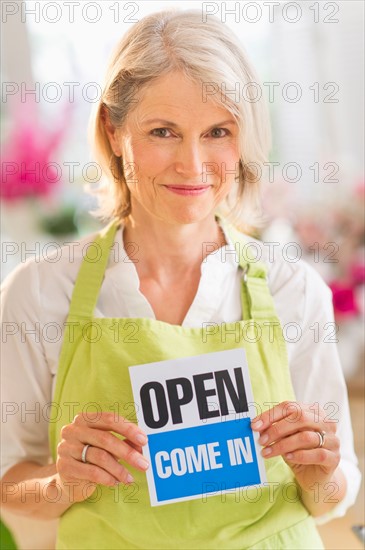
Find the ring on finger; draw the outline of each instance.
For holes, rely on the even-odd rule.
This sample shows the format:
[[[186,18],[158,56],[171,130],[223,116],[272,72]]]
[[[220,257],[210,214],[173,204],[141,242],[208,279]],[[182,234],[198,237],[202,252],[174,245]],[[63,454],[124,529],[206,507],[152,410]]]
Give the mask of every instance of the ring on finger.
[[[91,445],[88,444],[84,445],[82,452],[81,459],[81,460],[83,463],[87,463],[86,456],[88,450],[90,446]]]
[[[314,432],[318,435],[319,441],[319,443],[316,448],[323,448],[325,443],[325,440],[326,432],[322,430],[320,431],[318,431]]]

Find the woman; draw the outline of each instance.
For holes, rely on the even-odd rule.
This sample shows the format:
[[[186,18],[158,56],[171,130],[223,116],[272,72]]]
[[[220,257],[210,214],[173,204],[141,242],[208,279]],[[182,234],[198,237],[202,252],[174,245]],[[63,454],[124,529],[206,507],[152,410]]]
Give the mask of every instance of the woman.
[[[60,518],[57,548],[322,548],[312,515],[324,520],[343,513],[354,502],[359,484],[345,386],[334,344],[313,343],[310,326],[317,321],[322,337],[324,324],[333,321],[329,289],[304,262],[288,263],[279,258],[254,263],[245,252],[249,238],[228,221],[240,218],[246,222],[255,210],[258,182],[249,167],[268,159],[269,135],[266,108],[247,85],[245,100],[228,93],[238,81],[243,86],[258,80],[239,43],[228,29],[214,17],[203,23],[199,11],[164,11],[146,17],[132,27],[115,50],[107,72],[103,95],[91,125],[96,155],[113,185],[103,190],[100,214],[109,222],[101,232],[83,239],[72,251],[72,261],[67,248],[59,261],[29,262],[18,268],[4,283],[3,321],[64,327],[62,343],[54,335],[23,344],[20,334],[7,340],[4,382],[7,402],[15,404],[6,411],[5,436],[4,503],[9,510],[39,518]],[[246,352],[254,398],[262,414],[253,419],[252,428],[259,433],[268,482],[258,500],[253,489],[238,497],[228,493],[151,508],[146,480],[148,464],[141,451],[148,439],[135,421],[129,366],[237,348]],[[303,328],[302,338],[286,345],[280,324],[297,323]],[[260,339],[237,339],[233,328],[243,329],[253,322],[262,330]],[[22,404],[40,411],[38,420],[22,412]],[[204,327],[208,322],[217,328],[211,338],[204,338]],[[297,499],[282,489],[286,487],[297,487]],[[335,415],[327,408],[330,402],[339,405]],[[53,462],[47,465],[49,444]],[[27,294],[20,298],[26,281]]]

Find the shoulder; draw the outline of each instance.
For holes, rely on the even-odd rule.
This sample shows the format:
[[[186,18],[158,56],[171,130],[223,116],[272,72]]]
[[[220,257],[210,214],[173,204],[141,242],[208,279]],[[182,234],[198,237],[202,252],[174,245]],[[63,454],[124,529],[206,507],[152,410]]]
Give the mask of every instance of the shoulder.
[[[302,258],[302,250],[298,243],[289,243],[290,247],[276,243],[262,241],[255,239],[255,242],[262,252],[261,260],[265,265],[267,269],[268,282],[273,294],[292,287],[296,288],[298,293],[304,294],[311,293],[320,296],[325,295],[327,299],[331,299],[331,290],[315,268]]]
[[[277,242],[268,242],[253,238],[245,233],[241,233],[242,241],[247,248],[251,250],[251,257],[262,264],[266,268],[268,285],[277,307],[279,316],[284,317],[289,321],[291,320],[303,323],[309,322],[316,316],[332,316],[332,293],[329,287],[315,268],[302,258],[302,251],[298,243],[289,243],[283,246]]]
[[[56,302],[61,295],[70,295],[83,259],[87,253],[88,247],[97,237],[98,232],[94,232],[77,240],[63,243],[51,242],[41,246],[39,254],[20,262],[15,268],[4,280],[1,285],[3,313],[10,312],[15,314],[19,310],[23,315],[26,309],[41,308],[52,301]]]

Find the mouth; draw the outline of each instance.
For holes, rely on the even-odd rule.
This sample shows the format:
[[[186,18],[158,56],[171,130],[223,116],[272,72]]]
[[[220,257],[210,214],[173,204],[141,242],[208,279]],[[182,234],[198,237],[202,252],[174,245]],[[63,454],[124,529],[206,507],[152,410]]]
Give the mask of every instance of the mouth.
[[[177,194],[184,195],[198,195],[202,194],[208,190],[211,186],[209,185],[165,185],[164,187],[169,191]]]

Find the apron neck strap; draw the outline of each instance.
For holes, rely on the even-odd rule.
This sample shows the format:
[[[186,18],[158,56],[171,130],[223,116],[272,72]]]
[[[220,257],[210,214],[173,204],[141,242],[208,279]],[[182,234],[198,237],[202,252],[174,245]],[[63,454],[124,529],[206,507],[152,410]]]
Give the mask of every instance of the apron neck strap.
[[[99,231],[96,239],[90,244],[81,264],[74,288],[70,305],[69,316],[85,317],[89,318],[93,317],[101,287],[105,274],[111,249],[114,243],[115,234],[119,224],[118,220],[115,218]]]
[[[251,319],[255,320],[264,319],[277,318],[274,302],[267,283],[267,268],[265,264],[257,260],[257,243],[249,240],[248,236],[243,234],[231,224],[224,219],[218,216],[235,249],[237,259],[242,272],[241,298],[243,317],[244,320]]]
[[[92,318],[93,316],[109,259],[110,251],[113,246],[116,231],[120,222],[115,218],[100,231],[96,239],[90,244],[82,262],[73,291],[69,313],[69,317],[79,317]],[[220,222],[224,227],[239,255],[239,265],[242,270],[241,301],[244,320],[254,319],[253,320],[277,318],[274,303],[267,284],[267,270],[265,265],[260,262],[254,261],[250,258],[249,249],[250,244],[246,237],[233,226],[221,218]]]

